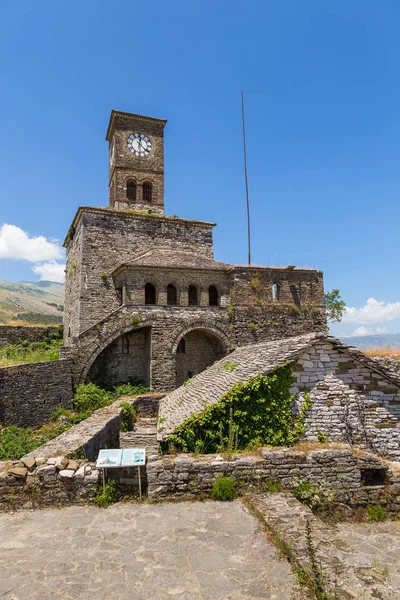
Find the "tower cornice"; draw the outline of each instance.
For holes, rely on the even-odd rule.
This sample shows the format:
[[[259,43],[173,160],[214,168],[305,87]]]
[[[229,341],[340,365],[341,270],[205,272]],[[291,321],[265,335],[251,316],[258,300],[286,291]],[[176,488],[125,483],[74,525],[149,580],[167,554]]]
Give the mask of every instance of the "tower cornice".
[[[108,141],[111,139],[114,128],[116,118],[120,117],[127,120],[131,120],[136,122],[151,123],[158,123],[164,128],[167,122],[167,120],[130,113],[119,111],[112,109],[109,123],[105,139]]]

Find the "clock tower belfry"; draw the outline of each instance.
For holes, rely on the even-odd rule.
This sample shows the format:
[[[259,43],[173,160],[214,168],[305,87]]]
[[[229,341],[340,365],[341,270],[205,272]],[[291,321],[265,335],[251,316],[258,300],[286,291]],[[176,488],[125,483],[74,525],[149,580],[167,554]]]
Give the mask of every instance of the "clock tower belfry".
[[[164,213],[164,127],[168,121],[160,119],[112,110],[106,138],[109,143],[109,203],[116,210],[131,209],[146,213]]]

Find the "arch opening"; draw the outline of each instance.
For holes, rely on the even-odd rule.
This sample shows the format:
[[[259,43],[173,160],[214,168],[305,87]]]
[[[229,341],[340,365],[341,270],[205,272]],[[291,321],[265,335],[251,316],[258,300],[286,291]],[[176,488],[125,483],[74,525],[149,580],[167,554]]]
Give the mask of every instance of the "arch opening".
[[[225,344],[219,336],[212,332],[205,329],[194,329],[185,334],[181,339],[177,347],[176,360],[176,387],[180,386],[189,378],[200,373],[210,366],[216,361],[224,357],[227,352]],[[182,340],[184,343],[184,352],[179,350]]]
[[[145,304],[148,305],[155,305],[156,303],[156,290],[154,285],[150,283],[146,283],[145,286]]]
[[[143,202],[151,203],[152,201],[153,188],[151,183],[147,182],[143,183],[142,191],[143,197]]]
[[[132,180],[128,180],[127,183],[126,196],[128,200],[132,201],[136,201],[137,197],[137,187],[136,182]]]
[[[189,285],[188,292],[188,302],[189,306],[197,306],[198,304],[198,292],[197,287],[193,285]]]
[[[215,286],[211,285],[208,290],[209,294],[209,306],[218,306],[219,304],[219,295],[216,287]]]
[[[167,304],[171,306],[177,305],[177,291],[176,287],[172,284],[167,285]]]
[[[92,382],[103,387],[110,389],[115,386],[127,383],[136,383],[140,381],[146,385],[150,385],[150,357],[151,331],[150,327],[146,327],[121,335],[108,345],[97,357],[94,361],[89,370],[86,379],[87,382]]]

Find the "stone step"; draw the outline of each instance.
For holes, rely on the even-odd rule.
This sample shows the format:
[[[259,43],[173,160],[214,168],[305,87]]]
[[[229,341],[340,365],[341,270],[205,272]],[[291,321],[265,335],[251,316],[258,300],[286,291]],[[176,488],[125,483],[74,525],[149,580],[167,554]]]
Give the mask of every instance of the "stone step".
[[[147,454],[153,454],[158,452],[157,431],[156,425],[157,419],[153,418],[140,418],[134,425],[133,431],[125,432],[120,432],[120,447],[123,448],[142,447],[146,447]]]

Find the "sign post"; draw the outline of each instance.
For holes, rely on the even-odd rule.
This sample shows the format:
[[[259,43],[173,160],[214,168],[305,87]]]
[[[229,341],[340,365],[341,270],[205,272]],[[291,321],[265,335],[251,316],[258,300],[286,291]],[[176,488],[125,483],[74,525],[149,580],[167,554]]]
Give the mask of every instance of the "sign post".
[[[104,449],[100,450],[97,460],[96,467],[102,469],[103,479],[103,491],[105,491],[105,470],[108,468],[121,468],[138,466],[138,477],[140,501],[142,500],[141,479],[140,467],[145,465],[146,455],[146,448],[128,448],[126,449]]]

